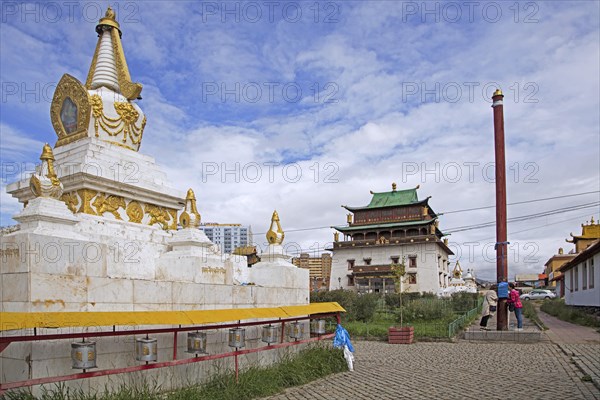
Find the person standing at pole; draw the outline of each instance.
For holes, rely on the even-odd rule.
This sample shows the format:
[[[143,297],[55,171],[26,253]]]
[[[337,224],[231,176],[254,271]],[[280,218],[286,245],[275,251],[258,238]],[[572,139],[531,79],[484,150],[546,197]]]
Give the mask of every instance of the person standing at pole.
[[[493,316],[497,310],[498,298],[496,291],[498,285],[492,285],[492,287],[487,291],[485,295],[484,300],[482,307],[482,316],[480,324],[480,330],[488,330],[487,325],[489,318]]]
[[[514,283],[509,283],[510,292],[509,293],[508,303],[509,311],[514,311],[517,322],[517,326],[516,331],[522,331],[523,318],[522,309],[523,306],[521,301],[519,292],[515,288]]]

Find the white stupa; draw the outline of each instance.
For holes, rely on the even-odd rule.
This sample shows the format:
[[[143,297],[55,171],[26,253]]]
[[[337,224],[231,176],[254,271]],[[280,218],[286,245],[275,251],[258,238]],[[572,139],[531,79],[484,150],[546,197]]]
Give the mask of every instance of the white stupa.
[[[455,267],[453,271],[452,277],[449,281],[448,287],[441,290],[440,291],[439,295],[445,297],[450,296],[454,293],[462,292],[471,293],[477,293],[477,286],[475,280],[474,271],[469,268],[463,278],[463,272],[461,266],[457,260]]]

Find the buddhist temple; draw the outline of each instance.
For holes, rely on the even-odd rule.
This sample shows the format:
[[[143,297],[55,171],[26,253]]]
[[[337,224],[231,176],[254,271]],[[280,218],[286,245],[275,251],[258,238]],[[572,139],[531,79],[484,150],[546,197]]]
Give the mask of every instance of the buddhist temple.
[[[417,193],[419,187],[398,191],[395,182],[390,192],[371,192],[372,198],[368,205],[360,207],[341,206],[350,212],[347,216],[347,226],[332,226],[336,231],[332,250],[332,267],[330,288],[354,289],[360,293],[393,293],[395,289],[392,270],[392,266],[405,262],[406,272],[402,291],[411,292],[424,292],[437,293],[448,285],[450,276],[448,258],[453,253],[450,249],[443,233],[439,228],[438,216],[429,205],[430,197],[420,200]],[[340,240],[339,233],[344,236]]]
[[[585,223],[586,224],[581,224],[582,231],[581,235],[573,235],[573,233],[570,233],[571,239],[564,239],[569,243],[573,243],[575,246],[575,253],[580,253],[592,244],[598,239],[600,239],[600,223],[595,221],[593,215],[590,221]]]

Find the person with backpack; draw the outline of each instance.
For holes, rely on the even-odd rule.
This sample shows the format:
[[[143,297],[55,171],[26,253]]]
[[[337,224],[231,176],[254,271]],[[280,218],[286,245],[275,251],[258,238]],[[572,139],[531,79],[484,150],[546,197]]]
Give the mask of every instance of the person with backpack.
[[[521,301],[519,292],[515,288],[515,283],[509,283],[509,295],[507,303],[510,311],[514,312],[517,320],[517,326],[516,331],[522,331],[523,319],[522,308],[523,306]]]

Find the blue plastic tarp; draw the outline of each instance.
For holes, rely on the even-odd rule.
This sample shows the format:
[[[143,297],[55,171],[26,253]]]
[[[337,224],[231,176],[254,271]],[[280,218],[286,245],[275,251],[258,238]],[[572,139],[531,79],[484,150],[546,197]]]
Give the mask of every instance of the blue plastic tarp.
[[[335,335],[333,342],[333,346],[337,348],[344,348],[346,345],[350,351],[354,353],[354,349],[350,340],[350,337],[346,329],[341,326],[341,324],[337,324]]]

